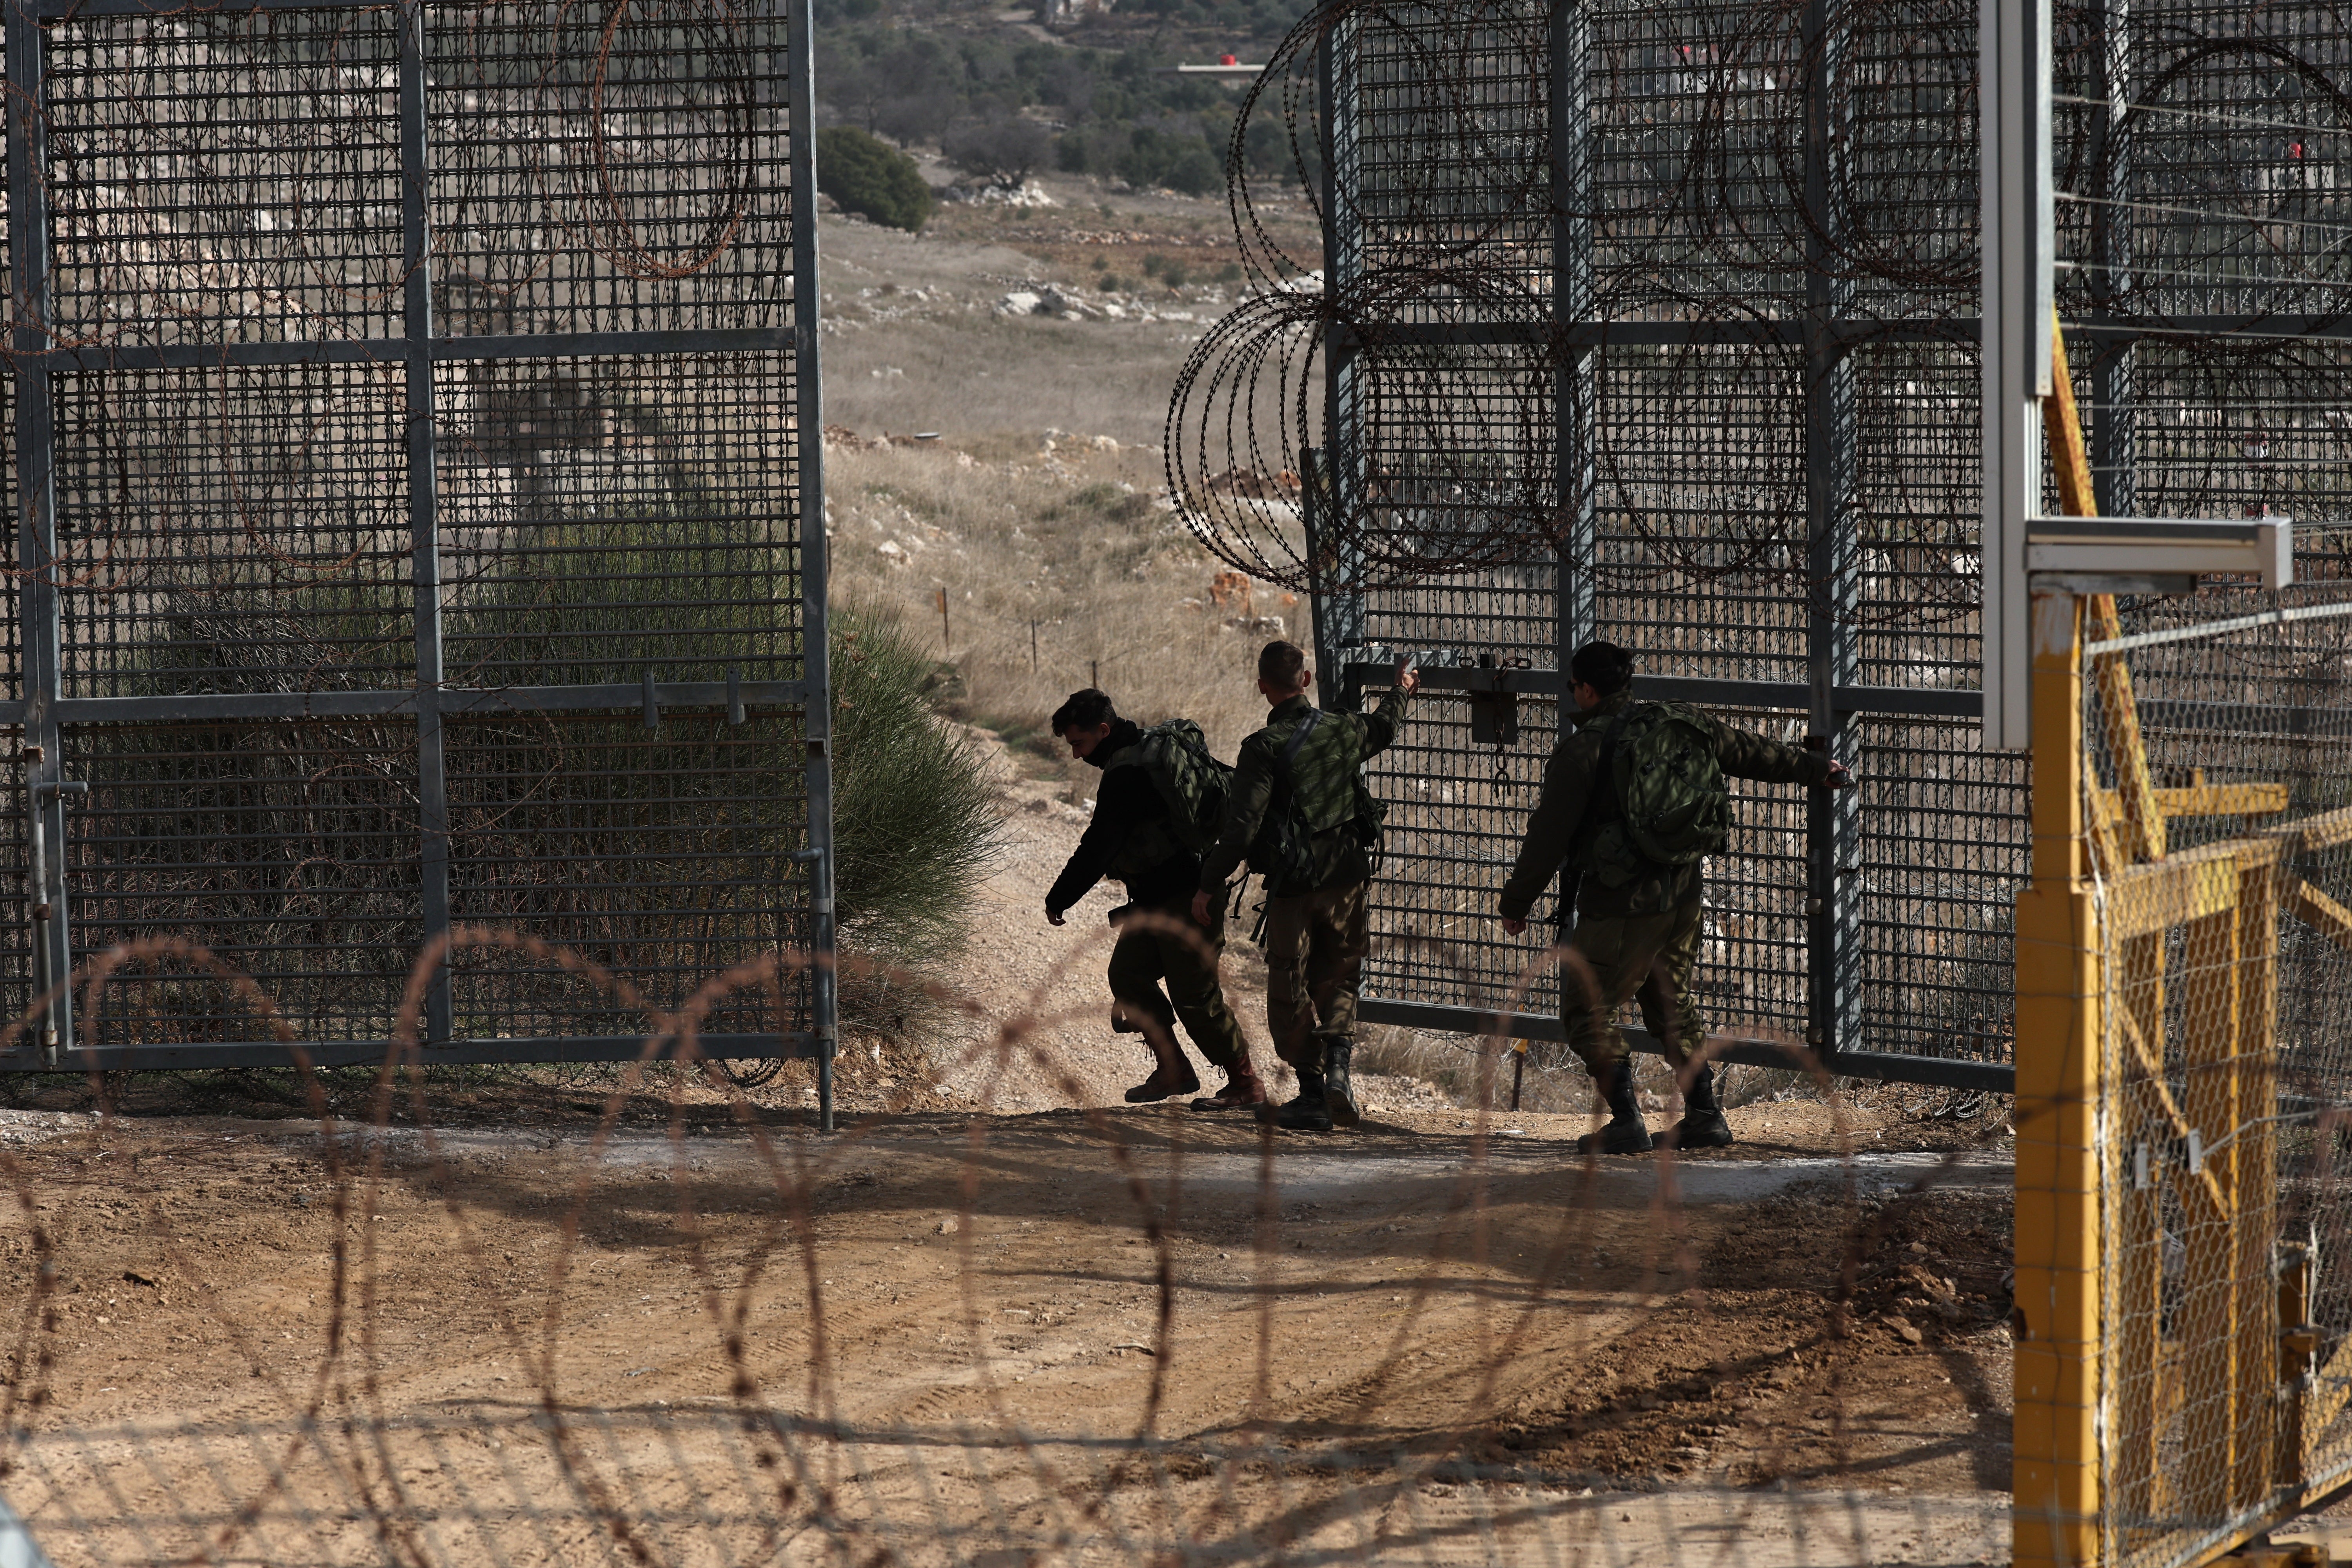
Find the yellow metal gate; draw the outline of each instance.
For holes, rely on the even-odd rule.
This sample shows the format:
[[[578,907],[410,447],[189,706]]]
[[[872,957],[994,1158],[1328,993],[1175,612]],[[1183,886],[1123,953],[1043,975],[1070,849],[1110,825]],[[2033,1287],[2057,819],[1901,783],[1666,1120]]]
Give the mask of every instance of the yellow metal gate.
[[[2352,1063],[2352,772],[2339,690],[2352,664],[2352,617],[2330,613],[2352,584],[2319,584],[2292,605],[2206,626],[2176,605],[2168,628],[2126,630],[2112,596],[2052,593],[2034,598],[2033,879],[2018,909],[2016,1561],[2170,1566],[2212,1561],[2352,1479],[2352,1354],[2344,1283],[2328,1243],[2346,1225],[2342,1176]],[[2053,467],[2067,513],[2092,515],[2091,485],[2062,349],[2048,415]]]

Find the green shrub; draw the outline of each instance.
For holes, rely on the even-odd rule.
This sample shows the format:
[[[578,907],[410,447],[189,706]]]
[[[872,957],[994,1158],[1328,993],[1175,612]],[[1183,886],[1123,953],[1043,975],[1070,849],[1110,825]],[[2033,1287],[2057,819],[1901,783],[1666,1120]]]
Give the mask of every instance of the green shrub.
[[[665,710],[652,731],[636,711],[545,714],[495,706],[445,722],[454,915],[576,948],[670,1006],[707,976],[772,946],[804,940],[782,886],[805,839],[804,743],[795,714],[755,710],[742,726],[712,710]],[[90,875],[136,907],[138,921],[191,934],[262,979],[304,1036],[380,1037],[420,937],[413,717],[396,717],[106,729],[89,758],[114,815],[106,866]],[[452,681],[488,687],[681,679],[788,675],[799,658],[797,614],[769,597],[785,581],[774,552],[713,496],[683,490],[535,523],[507,573],[452,588],[443,617]],[[851,614],[835,622],[836,903],[845,946],[876,956],[919,962],[957,943],[995,847],[998,818],[977,756],[933,713],[923,690],[931,665],[889,621]],[[285,591],[255,615],[250,593],[170,592],[129,688],[135,693],[272,689],[296,675],[326,690],[396,683],[409,639],[403,590],[330,582]],[[457,961],[457,1027],[462,1034],[632,1033],[640,1018],[531,961],[483,953]],[[115,987],[104,1032],[154,1043],[252,1038],[264,1026],[225,983],[196,975],[160,976]],[[759,997],[722,1005],[711,1029],[769,1027]],[[85,939],[136,935],[93,923]]]
[[[938,721],[925,686],[934,676],[933,662],[893,617],[868,612],[835,610],[833,640],[836,875],[836,897],[845,937],[859,948],[903,958],[917,958],[960,942],[978,886],[994,861],[1001,819],[979,759],[966,741]]]
[[[1119,176],[1137,187],[1164,186],[1182,194],[1202,195],[1224,187],[1224,166],[1199,135],[1186,135],[1139,126],[1132,132],[1128,151],[1118,161],[1117,171]]]
[[[933,198],[912,159],[864,131],[851,126],[833,126],[816,132],[816,157],[819,189],[845,209],[887,226],[918,232],[933,214]]]

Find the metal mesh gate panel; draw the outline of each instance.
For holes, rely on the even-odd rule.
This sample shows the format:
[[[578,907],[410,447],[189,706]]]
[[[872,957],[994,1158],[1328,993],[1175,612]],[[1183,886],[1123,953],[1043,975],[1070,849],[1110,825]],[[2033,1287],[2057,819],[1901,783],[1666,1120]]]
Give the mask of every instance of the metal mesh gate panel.
[[[1365,1013],[1374,1020],[1558,1038],[1553,982],[1519,994],[1548,931],[1506,939],[1494,908],[1553,740],[1566,654],[1596,636],[1637,650],[1637,692],[1702,702],[1733,722],[1832,752],[1861,776],[1853,793],[1741,792],[1733,848],[1711,866],[1705,1004],[1738,1058],[1803,1042],[1852,1071],[1982,1088],[2010,1083],[2012,905],[2027,874],[2026,760],[1980,748],[1978,7],[1948,0],[1795,0],[1771,5],[1330,0],[1279,51],[1248,112],[1292,115],[1324,227],[1321,257],[1290,257],[1251,216],[1251,168],[1234,164],[1244,254],[1267,286],[1205,344],[1179,395],[1171,468],[1199,531],[1238,564],[1314,589],[1322,664],[1377,685],[1402,654],[1421,659],[1428,695],[1378,780],[1395,814]],[[2102,5],[2059,7],[2055,93],[2061,309],[2107,513],[2213,517],[2292,512],[2305,575],[2334,574],[2347,486],[2347,251],[2337,242],[2351,33],[2334,6]],[[1217,500],[1195,479],[1241,458],[1246,384],[1276,363],[1296,385],[1311,340],[1325,396],[1284,426],[1320,464],[1297,530]],[[1505,746],[1473,742],[1472,711],[1517,696],[1519,728]]]
[[[635,1056],[649,1023],[734,964],[831,946],[822,555],[815,398],[808,30],[792,1],[671,0],[592,12],[553,4],[269,5],[232,13],[35,2],[7,11],[10,511],[17,521],[20,592],[7,599],[7,711],[26,763],[10,820],[18,868],[39,885],[8,905],[5,1003],[15,1016],[110,947],[133,952],[96,993],[55,996],[0,1066],[191,1066],[284,1061],[283,1027],[318,1061],[379,1059],[394,1038],[416,955],[471,928],[423,983],[418,1040],[427,1061]],[[832,1017],[829,978],[793,964],[782,984],[726,995],[699,1025],[713,1055],[824,1057]]]

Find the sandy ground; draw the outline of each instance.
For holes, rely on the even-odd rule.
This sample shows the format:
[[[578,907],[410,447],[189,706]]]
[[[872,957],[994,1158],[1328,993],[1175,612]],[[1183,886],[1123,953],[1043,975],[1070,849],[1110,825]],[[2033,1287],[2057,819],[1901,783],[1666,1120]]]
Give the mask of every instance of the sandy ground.
[[[1874,1500],[1870,1560],[1906,1560],[1897,1535],[1949,1562],[1982,1557],[2007,1473],[2006,1165],[1999,1155],[1874,1152],[1843,1163],[1821,1151],[1829,1121],[1782,1111],[1805,1150],[1685,1163],[1575,1160],[1569,1118],[1380,1117],[1357,1135],[1304,1145],[1181,1110],[885,1116],[829,1141],[780,1127],[682,1130],[396,1131],[329,1145],[298,1123],[39,1117],[14,1154],[21,1202],[5,1235],[14,1282],[54,1363],[18,1365],[11,1394],[39,1399],[9,1492],[60,1562],[163,1560],[249,1509],[273,1542],[263,1561],[343,1560],[331,1538],[378,1513],[499,1536],[511,1561],[534,1561],[517,1498],[576,1524],[583,1511],[745,1530],[763,1512],[757,1450],[809,1482],[829,1464],[842,1490],[822,1508],[801,1496],[805,1538],[938,1537],[1003,1511],[1000,1544],[1045,1540],[1107,1506],[1144,1533],[1231,1541],[1274,1526],[1335,1546],[1410,1539],[1416,1507],[1450,1502],[1535,1539],[1618,1523],[1650,1543],[1701,1522],[1655,1511],[1605,1521],[1584,1500],[1720,1486],[1749,1493],[1761,1541],[1803,1534],[1800,1493],[1860,1489]],[[1164,1440],[1157,1475],[1104,1441],[1147,1429]],[[268,1493],[273,1435],[300,1452],[274,1461],[314,1519]],[[553,1436],[530,1418],[539,1405],[600,1413]],[[1838,1280],[1852,1261],[1863,1283],[1841,1308]],[[710,1415],[754,1415],[748,1438]]]

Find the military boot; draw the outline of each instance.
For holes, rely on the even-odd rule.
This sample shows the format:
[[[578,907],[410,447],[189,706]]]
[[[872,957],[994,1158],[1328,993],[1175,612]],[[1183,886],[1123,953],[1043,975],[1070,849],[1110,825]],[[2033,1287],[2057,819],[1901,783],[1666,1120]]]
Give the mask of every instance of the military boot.
[[[1295,1100],[1276,1109],[1270,1105],[1259,1108],[1260,1120],[1269,1120],[1285,1130],[1327,1132],[1332,1130],[1333,1121],[1327,1102],[1325,1079],[1320,1072],[1302,1068],[1297,1069],[1300,1092]]]
[[[1221,1093],[1192,1100],[1192,1108],[1196,1110],[1247,1110],[1255,1112],[1267,1104],[1267,1098],[1262,1083],[1245,1060],[1237,1067],[1227,1069],[1227,1082]]]
[[[1354,1128],[1360,1120],[1358,1107],[1352,1096],[1351,1068],[1352,1041],[1342,1037],[1327,1039],[1323,1047],[1324,1096],[1330,1125],[1339,1128]]]
[[[1622,1059],[1612,1065],[1598,1081],[1612,1118],[1601,1131],[1582,1136],[1578,1141],[1579,1152],[1622,1154],[1649,1152],[1654,1142],[1642,1117],[1631,1059]]]
[[[1699,1068],[1685,1095],[1685,1115],[1668,1135],[1673,1146],[1681,1149],[1729,1147],[1736,1140],[1717,1099],[1714,1070],[1710,1065]]]

